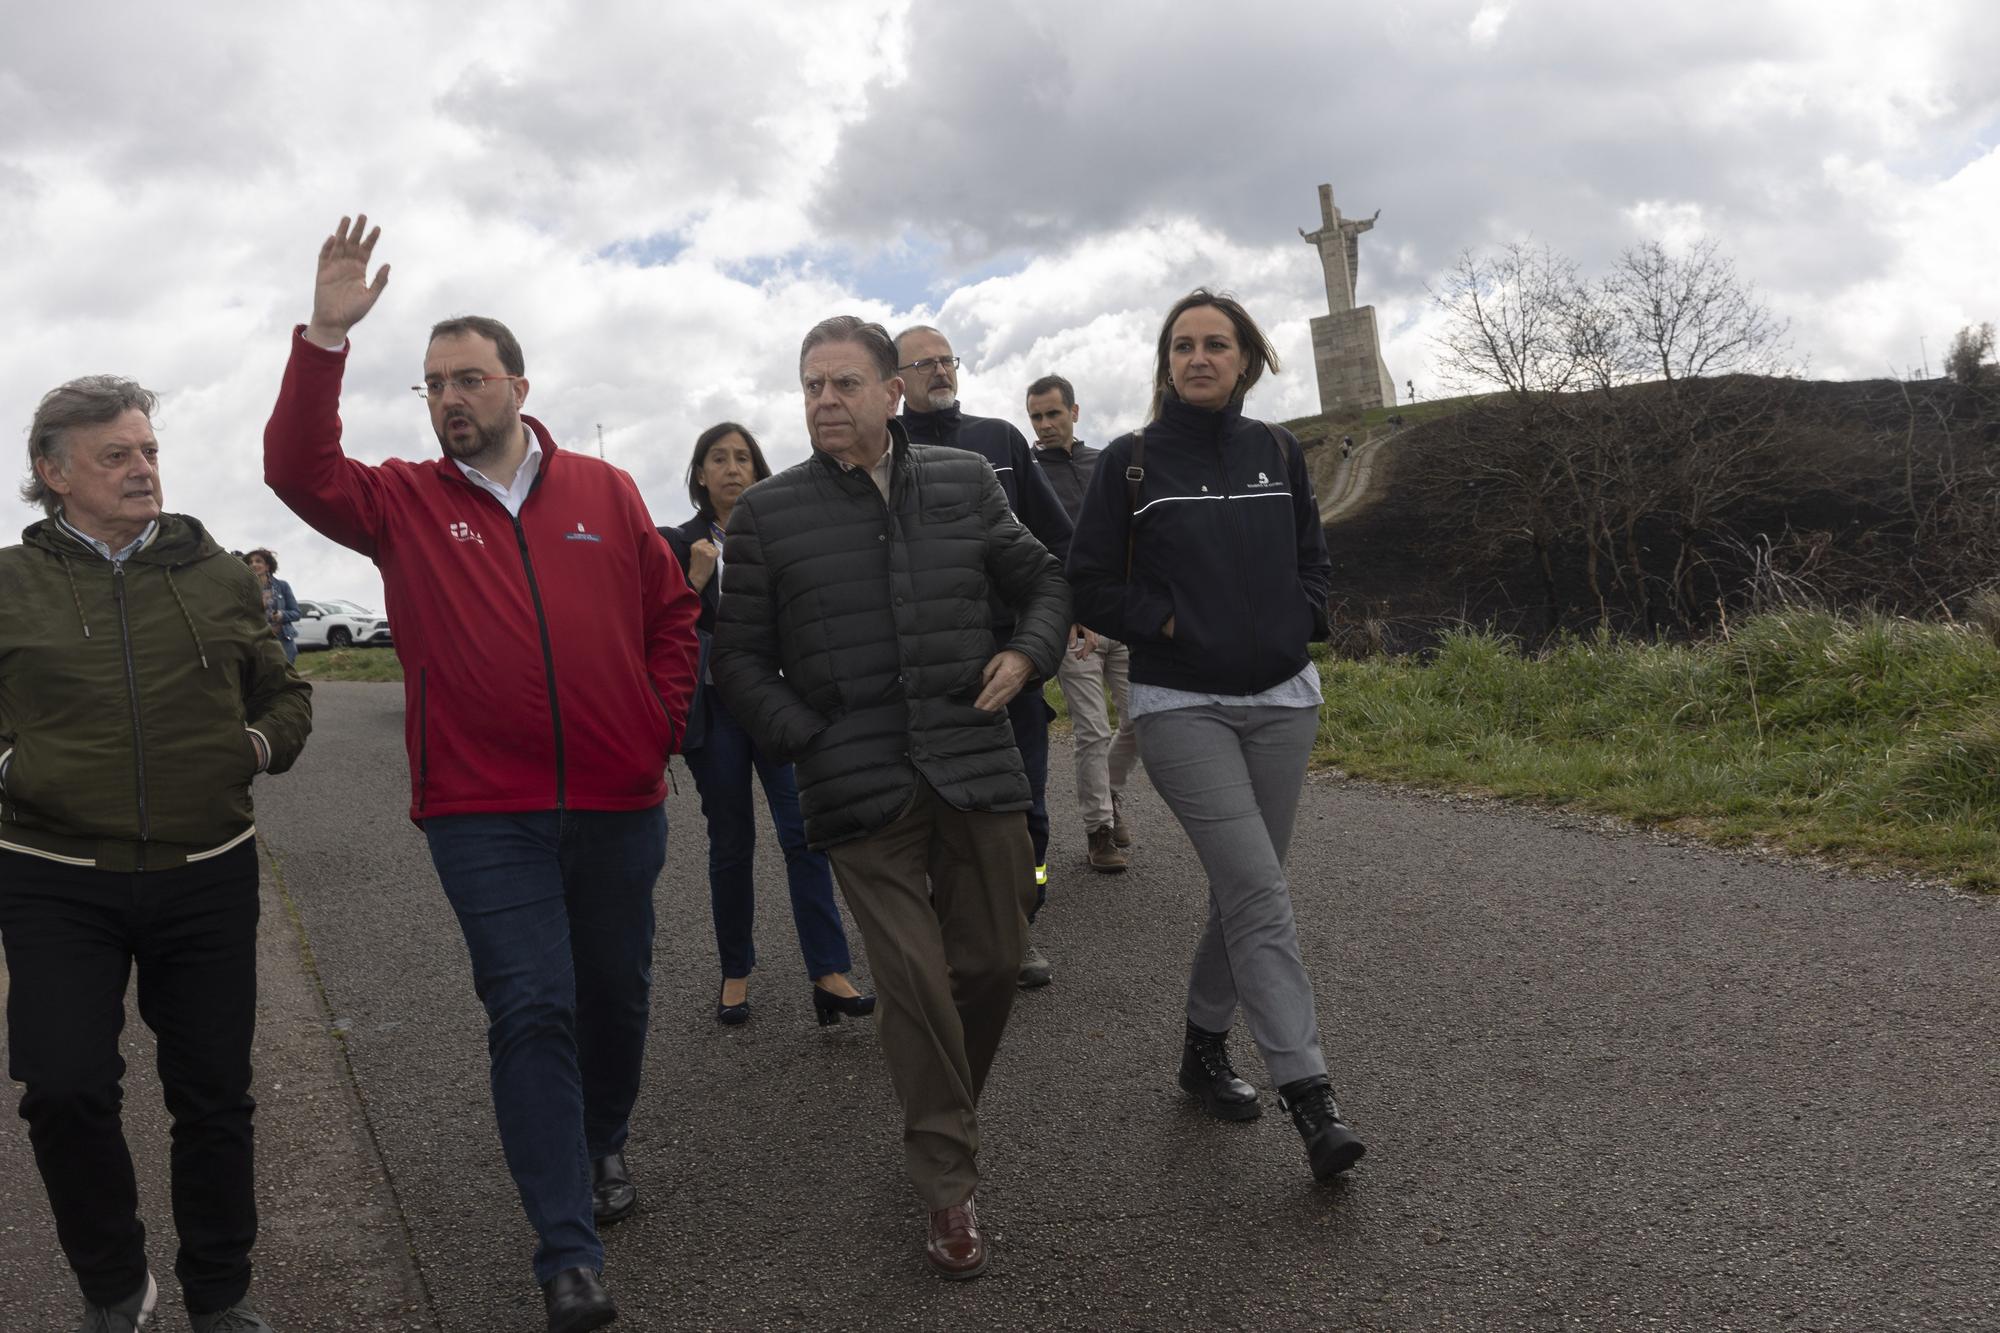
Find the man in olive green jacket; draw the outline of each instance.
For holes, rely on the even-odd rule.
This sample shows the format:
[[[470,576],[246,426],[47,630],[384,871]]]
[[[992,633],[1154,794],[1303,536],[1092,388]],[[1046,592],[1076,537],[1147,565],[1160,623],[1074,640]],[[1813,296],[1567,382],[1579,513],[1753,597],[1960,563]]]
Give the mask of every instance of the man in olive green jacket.
[[[267,622],[254,576],[190,518],[161,512],[153,395],[132,382],[101,375],[67,383],[43,398],[29,436],[30,477],[21,493],[49,513],[0,554],[0,937],[8,964],[10,1077],[24,1086],[21,1108],[63,1247],[85,1297],[83,1328],[118,1333],[147,1324],[158,1292],[147,1263],[131,1160],[120,1126],[120,1035],[127,978],[137,964],[141,1015],[156,1035],[164,1097],[174,1120],[171,1194],[180,1247],[175,1267],[195,1330],[269,1330],[247,1303],[256,1220],[252,1189],[251,1038],[254,1026],[258,871],[249,785],[257,772],[283,772],[299,755],[310,729],[310,687],[293,672]]]

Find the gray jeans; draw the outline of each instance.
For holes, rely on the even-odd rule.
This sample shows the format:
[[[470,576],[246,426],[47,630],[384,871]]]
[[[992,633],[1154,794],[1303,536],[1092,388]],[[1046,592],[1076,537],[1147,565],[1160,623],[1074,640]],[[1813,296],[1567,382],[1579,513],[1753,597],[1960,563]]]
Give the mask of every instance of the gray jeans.
[[[1318,718],[1316,708],[1207,706],[1144,714],[1136,720],[1139,747],[1148,775],[1187,833],[1209,879],[1209,916],[1190,971],[1187,1014],[1192,1024],[1213,1033],[1229,1030],[1239,1005],[1275,1085],[1327,1073],[1319,1042],[1313,990],[1301,956],[1284,862]]]
[[[1073,734],[1076,797],[1086,831],[1092,831],[1113,823],[1113,796],[1122,792],[1137,757],[1137,744],[1133,721],[1129,713],[1129,650],[1119,641],[1101,638],[1096,650],[1081,660],[1066,652],[1059,667],[1058,682],[1066,702]],[[1106,689],[1119,720],[1114,738],[1106,706]]]

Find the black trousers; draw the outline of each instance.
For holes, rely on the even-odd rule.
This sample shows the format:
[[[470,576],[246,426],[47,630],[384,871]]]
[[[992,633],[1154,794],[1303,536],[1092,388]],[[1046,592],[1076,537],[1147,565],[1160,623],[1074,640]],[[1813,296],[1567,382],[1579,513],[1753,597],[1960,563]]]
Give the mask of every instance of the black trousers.
[[[217,857],[172,870],[119,874],[0,851],[0,933],[11,978],[7,1010],[11,1077],[26,1086],[20,1106],[55,1219],[58,1238],[88,1301],[110,1305],[140,1288],[147,1268],[132,1161],[121,1128],[123,1060],[119,1053],[128,978],[137,963],[139,1013],[157,1037],[158,1071],[172,1120],[171,1195],[180,1248],[175,1268],[191,1313],[226,1309],[247,1294],[257,1222],[254,1200],[250,1046],[255,1023],[258,866],[253,838]]]

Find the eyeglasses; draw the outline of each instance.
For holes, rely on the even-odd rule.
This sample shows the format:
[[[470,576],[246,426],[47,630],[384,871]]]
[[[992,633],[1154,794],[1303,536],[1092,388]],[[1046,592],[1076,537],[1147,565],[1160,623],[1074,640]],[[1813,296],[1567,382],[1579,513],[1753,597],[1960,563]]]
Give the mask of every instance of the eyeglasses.
[[[440,377],[429,377],[423,384],[411,386],[413,392],[432,400],[441,399],[448,386],[458,389],[465,396],[477,395],[489,382],[518,380],[526,377],[517,375],[493,375],[469,371],[455,374],[448,378]]]
[[[914,370],[922,372],[928,372],[935,368],[957,369],[963,361],[957,356],[922,358],[921,359],[898,367],[899,370]]]

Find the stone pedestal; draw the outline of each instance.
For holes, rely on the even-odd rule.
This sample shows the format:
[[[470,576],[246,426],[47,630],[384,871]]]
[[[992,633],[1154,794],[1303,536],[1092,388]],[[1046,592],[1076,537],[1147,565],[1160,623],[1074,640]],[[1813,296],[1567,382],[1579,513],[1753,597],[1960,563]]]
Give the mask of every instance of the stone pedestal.
[[[1394,406],[1397,401],[1394,383],[1381,357],[1374,307],[1361,306],[1313,318],[1310,323],[1321,410],[1328,413]]]

